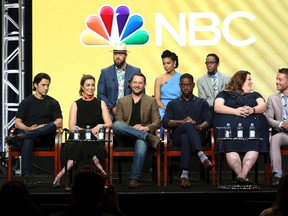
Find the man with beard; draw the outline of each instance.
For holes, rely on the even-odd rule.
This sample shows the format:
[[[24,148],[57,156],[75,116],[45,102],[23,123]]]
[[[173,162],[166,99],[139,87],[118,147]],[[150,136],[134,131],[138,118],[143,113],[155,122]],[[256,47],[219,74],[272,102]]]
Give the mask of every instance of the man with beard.
[[[132,76],[136,73],[141,73],[140,68],[130,65],[126,63],[127,53],[126,44],[117,44],[113,50],[113,58],[114,64],[101,70],[101,73],[98,81],[97,92],[97,97],[105,102],[110,112],[112,120],[115,121],[116,107],[117,99],[126,95],[128,95],[132,92],[129,86],[130,81]]]
[[[265,115],[272,130],[272,135],[270,141],[270,156],[272,168],[272,187],[277,187],[280,179],[283,173],[282,164],[281,148],[283,147],[287,150],[288,142],[288,111],[287,107],[288,99],[288,68],[282,68],[278,70],[276,78],[276,88],[278,92],[272,95],[268,96],[267,105],[267,109]]]
[[[135,150],[130,177],[130,181],[128,185],[129,188],[137,188],[139,185],[148,147],[155,150],[160,142],[160,138],[155,135],[156,130],[160,128],[161,125],[160,116],[157,103],[155,98],[144,94],[144,92],[146,85],[146,77],[141,73],[137,73],[132,76],[131,83],[132,94],[123,97],[118,100],[116,111],[116,120],[113,124],[112,128],[117,142],[119,146],[125,146],[129,145],[135,147]]]
[[[224,90],[225,86],[227,85],[231,78],[231,76],[223,74],[223,73],[218,71],[219,62],[219,58],[215,53],[211,53],[206,56],[206,59],[205,64],[207,69],[207,73],[198,78],[197,82],[198,94],[199,97],[205,99],[208,103],[211,108],[212,108],[211,111],[213,111],[213,103],[216,96],[220,91]]]

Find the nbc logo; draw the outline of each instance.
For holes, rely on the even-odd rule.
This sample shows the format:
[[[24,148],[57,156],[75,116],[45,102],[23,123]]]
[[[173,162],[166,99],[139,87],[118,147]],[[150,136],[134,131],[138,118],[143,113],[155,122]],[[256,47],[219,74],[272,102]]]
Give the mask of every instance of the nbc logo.
[[[120,5],[115,10],[110,6],[103,6],[99,11],[99,15],[89,15],[86,20],[86,25],[87,29],[82,32],[80,36],[80,40],[83,45],[88,46],[94,46],[113,45],[121,43],[124,43],[128,45],[142,45],[148,42],[149,38],[148,32],[140,28],[142,27],[144,22],[142,17],[139,15],[130,15],[130,9],[124,5]]]

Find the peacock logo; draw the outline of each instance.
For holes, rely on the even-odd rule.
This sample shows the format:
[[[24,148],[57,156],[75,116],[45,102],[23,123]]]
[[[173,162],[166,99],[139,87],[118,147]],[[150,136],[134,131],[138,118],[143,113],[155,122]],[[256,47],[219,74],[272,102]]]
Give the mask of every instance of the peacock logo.
[[[130,10],[127,6],[123,5],[118,6],[115,10],[109,5],[104,5],[99,11],[99,15],[89,15],[85,22],[87,29],[83,31],[80,35],[80,40],[83,45],[88,46],[106,46],[124,43],[127,45],[142,45],[147,43],[149,39],[149,33],[141,28],[143,26],[144,22],[143,18],[139,15],[131,15]]]

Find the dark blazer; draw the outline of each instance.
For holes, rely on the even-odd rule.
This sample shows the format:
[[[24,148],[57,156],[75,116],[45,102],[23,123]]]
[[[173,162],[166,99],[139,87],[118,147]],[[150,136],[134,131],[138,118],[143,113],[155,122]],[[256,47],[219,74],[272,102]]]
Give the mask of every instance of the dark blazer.
[[[152,134],[155,134],[155,131],[160,128],[161,124],[159,111],[158,106],[154,97],[148,96],[144,94],[142,97],[140,110],[141,124],[143,126],[148,126],[149,129]],[[132,101],[133,103],[132,94],[119,98],[116,109],[116,120],[126,122],[124,123],[129,124],[131,118],[132,110]]]
[[[114,64],[110,66],[101,70],[101,73],[98,81],[97,92],[97,97],[105,102],[109,110],[116,106],[117,101],[118,97],[118,84],[115,65]],[[140,68],[135,67],[128,64],[126,64],[125,72],[124,91],[124,96],[127,95],[131,94],[132,92],[130,88],[128,88],[128,83],[129,81],[135,73],[141,73],[141,72]]]

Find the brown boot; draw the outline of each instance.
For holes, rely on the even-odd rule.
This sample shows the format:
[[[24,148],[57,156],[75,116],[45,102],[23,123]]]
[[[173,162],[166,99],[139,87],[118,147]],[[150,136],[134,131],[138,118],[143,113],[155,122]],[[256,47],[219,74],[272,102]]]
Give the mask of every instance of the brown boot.
[[[148,134],[146,138],[147,141],[153,145],[151,146],[155,149],[157,149],[158,144],[161,142],[160,137],[156,136],[157,135]]]
[[[213,168],[214,166],[211,161],[207,158],[207,159],[204,160],[203,165],[204,169],[208,170],[209,169]]]

